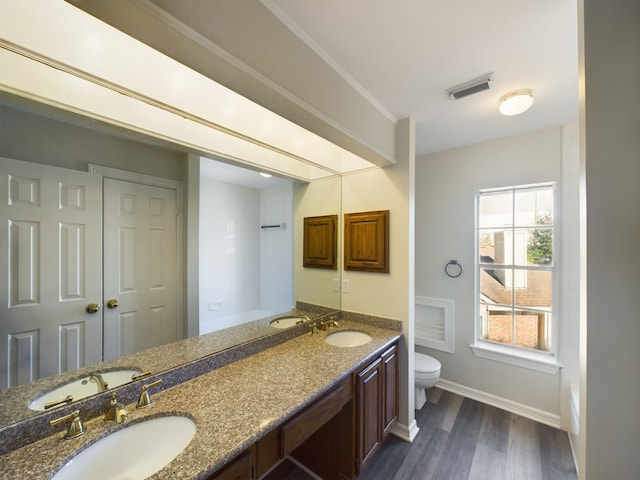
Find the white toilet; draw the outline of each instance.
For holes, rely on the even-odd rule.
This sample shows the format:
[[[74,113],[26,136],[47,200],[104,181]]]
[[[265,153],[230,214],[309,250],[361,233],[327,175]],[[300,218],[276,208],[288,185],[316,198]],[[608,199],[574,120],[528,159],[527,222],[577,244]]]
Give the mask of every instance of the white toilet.
[[[421,409],[426,401],[426,389],[433,387],[438,381],[440,376],[441,366],[440,362],[436,359],[427,355],[418,352],[414,352],[415,386],[415,409]]]

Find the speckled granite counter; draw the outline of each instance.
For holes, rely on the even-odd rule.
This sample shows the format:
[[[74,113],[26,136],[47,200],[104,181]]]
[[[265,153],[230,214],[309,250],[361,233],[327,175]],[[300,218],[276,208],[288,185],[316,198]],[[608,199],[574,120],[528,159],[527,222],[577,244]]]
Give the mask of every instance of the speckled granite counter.
[[[305,303],[306,310],[298,309],[210,333],[174,342],[170,346],[164,345],[124,356],[98,364],[36,380],[28,384],[0,390],[0,425],[4,426],[21,421],[43,413],[27,409],[31,399],[60,385],[87,376],[96,371],[101,372],[122,368],[137,369],[142,372],[150,371],[154,373],[165,372],[181,366],[192,364],[207,356],[228,350],[234,347],[271,336],[286,336],[289,332],[275,329],[269,326],[269,321],[280,316],[305,314],[312,318],[316,317],[319,313],[313,311],[314,306]]]
[[[195,420],[197,425],[196,435],[190,445],[172,462],[150,479],[203,479],[247,448],[264,435],[303,409],[358,367],[365,364],[373,353],[389,345],[400,337],[400,333],[357,322],[341,321],[339,328],[313,335],[307,334],[297,337],[164,391],[153,396],[154,404],[150,409],[138,410],[129,405],[129,424],[151,416],[171,414],[184,414]],[[98,440],[108,431],[116,428],[111,421],[105,425],[100,418],[85,422],[87,434],[75,440],[63,440],[60,433],[13,451],[0,458],[0,471],[5,479],[47,479],[77,450]],[[329,345],[323,340],[328,333],[346,329],[360,330],[372,336],[372,342],[359,347],[342,348]]]

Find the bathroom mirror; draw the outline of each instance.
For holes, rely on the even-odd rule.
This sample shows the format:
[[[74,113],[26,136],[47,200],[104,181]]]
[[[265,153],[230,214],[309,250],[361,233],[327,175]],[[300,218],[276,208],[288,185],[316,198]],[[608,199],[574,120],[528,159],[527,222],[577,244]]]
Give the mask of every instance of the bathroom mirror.
[[[258,303],[259,292],[253,292],[250,309],[270,315],[287,312],[298,302],[340,310],[340,264],[337,271],[320,272],[302,267],[302,220],[305,216],[341,214],[341,178],[334,176],[310,183],[280,179],[264,191],[260,188],[235,184],[229,179],[225,183],[232,186],[218,186],[222,190],[235,190],[225,201],[229,202],[224,212],[229,213],[238,206],[237,215],[245,215],[247,211],[237,205],[251,197],[252,216],[258,218],[250,242],[251,255],[244,255],[241,242],[233,244],[237,258],[249,258],[249,273],[242,274],[244,279],[258,278],[268,269],[273,269],[280,280],[266,282],[276,291],[262,292],[264,303]],[[187,198],[190,181],[187,168],[188,152],[183,148],[75,114],[5,93],[0,93],[0,156],[84,171],[89,163],[125,170],[135,161],[135,170],[148,175],[163,175],[183,183]],[[214,320],[215,326],[199,345],[204,356],[259,337],[278,332],[276,328],[269,328],[267,319],[257,328],[249,328],[252,322],[262,322],[253,318],[237,327],[232,327],[231,316],[243,312],[226,310],[232,303],[248,299],[247,295],[221,296],[219,288],[230,285],[230,276],[240,271],[229,265],[219,284],[213,285],[206,278],[198,293],[200,316]],[[144,369],[145,365],[123,365],[123,360],[117,359],[91,366],[91,370],[108,370],[118,367],[134,367]],[[202,252],[220,249],[204,242],[198,249],[207,262],[206,268],[216,269],[222,260],[208,257]],[[13,404],[21,386],[0,390],[0,404]],[[38,411],[25,410],[1,423],[0,427],[38,415]],[[224,234],[233,236],[232,218],[217,217],[210,222],[224,222]],[[234,333],[219,340],[216,332],[221,329],[235,328]],[[220,205],[200,205],[200,216],[217,208],[219,213]],[[35,384],[26,396],[17,400],[24,405],[33,398]],[[154,369],[154,373],[177,366],[170,358],[162,367]],[[212,181],[200,178],[200,192]],[[183,245],[186,250],[188,234],[185,221]],[[290,237],[288,246],[281,238]],[[277,243],[278,251],[268,250]],[[194,293],[183,291],[185,298]],[[258,171],[246,172],[258,177]],[[191,272],[185,271],[185,282]],[[278,224],[278,228],[262,228]],[[221,248],[233,248],[230,243]],[[215,159],[205,159],[205,164]],[[200,283],[204,274],[200,271]]]

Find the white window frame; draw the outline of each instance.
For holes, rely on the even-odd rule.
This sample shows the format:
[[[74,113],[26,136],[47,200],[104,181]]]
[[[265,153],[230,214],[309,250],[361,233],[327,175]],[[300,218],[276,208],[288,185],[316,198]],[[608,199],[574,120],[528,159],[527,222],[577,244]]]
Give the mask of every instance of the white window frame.
[[[474,341],[470,346],[475,356],[500,362],[518,366],[545,373],[556,374],[561,367],[557,354],[559,325],[557,312],[558,294],[558,279],[559,262],[557,245],[558,241],[558,191],[556,182],[547,182],[538,184],[518,185],[488,189],[481,189],[476,191],[474,240],[475,258],[475,304]],[[552,338],[549,352],[539,351],[487,341],[482,336],[483,325],[480,310],[480,275],[481,267],[479,243],[479,199],[483,194],[496,192],[519,191],[540,188],[550,188],[554,189],[553,218],[553,265],[545,269],[552,272],[552,280],[553,286],[551,312],[552,324],[550,329]]]

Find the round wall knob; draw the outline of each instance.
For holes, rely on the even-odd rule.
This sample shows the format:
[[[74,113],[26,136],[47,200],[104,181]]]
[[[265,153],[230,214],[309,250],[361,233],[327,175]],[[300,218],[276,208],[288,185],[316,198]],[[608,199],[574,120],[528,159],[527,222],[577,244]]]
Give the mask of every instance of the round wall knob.
[[[110,299],[106,304],[108,308],[113,309],[118,307],[119,305],[119,301],[116,299]]]
[[[88,313],[93,314],[97,313],[100,310],[100,306],[99,305],[95,303],[90,303],[92,304],[87,305],[86,310]]]

